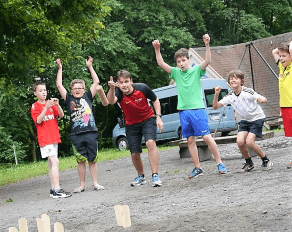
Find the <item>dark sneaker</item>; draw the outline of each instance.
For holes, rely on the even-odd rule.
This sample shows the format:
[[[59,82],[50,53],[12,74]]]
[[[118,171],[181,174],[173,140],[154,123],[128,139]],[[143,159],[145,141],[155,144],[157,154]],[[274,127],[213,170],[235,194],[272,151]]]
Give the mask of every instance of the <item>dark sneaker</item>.
[[[134,180],[131,184],[132,187],[135,186],[143,185],[146,184],[146,180],[145,179],[142,175],[138,175],[138,176],[134,178]]]
[[[267,161],[265,161],[263,162],[261,167],[263,171],[268,171],[272,169],[272,167],[273,163],[269,160]]]
[[[55,199],[58,198],[64,198],[72,196],[72,193],[68,192],[64,191],[66,190],[61,189],[56,191],[52,190],[53,192],[53,196],[51,197]]]
[[[226,174],[227,172],[227,170],[224,164],[223,163],[219,163],[218,165],[217,163],[218,173],[222,174]]]
[[[153,184],[152,186],[155,187],[160,187],[162,184],[160,178],[158,174],[154,174],[152,177],[151,182],[152,180]]]
[[[194,177],[197,177],[203,175],[203,173],[202,169],[195,167],[192,171],[189,176],[189,180],[190,179]]]
[[[254,167],[253,161],[252,163],[245,163],[242,168],[240,172],[243,172],[241,173],[246,172],[247,172],[251,171]]]
[[[51,188],[50,190],[50,197],[53,197],[53,192],[54,192]]]
[[[292,169],[292,162],[291,160],[287,167],[288,169]]]

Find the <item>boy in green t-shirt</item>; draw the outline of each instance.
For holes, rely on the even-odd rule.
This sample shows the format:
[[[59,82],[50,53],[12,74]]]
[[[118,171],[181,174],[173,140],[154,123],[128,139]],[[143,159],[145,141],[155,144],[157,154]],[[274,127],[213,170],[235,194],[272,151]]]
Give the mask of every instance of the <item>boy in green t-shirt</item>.
[[[177,66],[178,67],[172,67],[165,63],[160,52],[160,43],[157,39],[152,42],[155,51],[157,63],[162,69],[170,74],[169,77],[176,81],[178,96],[178,103],[177,108],[179,112],[183,137],[187,138],[189,150],[193,159],[195,167],[190,174],[189,178],[197,177],[203,174],[203,171],[199,161],[198,153],[195,136],[202,136],[205,142],[206,142],[216,161],[219,173],[224,174],[228,172],[221,160],[217,145],[210,134],[208,123],[208,118],[203,101],[202,96],[200,79],[206,72],[206,68],[211,61],[210,42],[210,38],[208,34],[204,34],[203,38],[206,48],[205,60],[199,65],[192,67],[189,64],[189,59],[188,50],[184,48],[179,49],[174,56]]]

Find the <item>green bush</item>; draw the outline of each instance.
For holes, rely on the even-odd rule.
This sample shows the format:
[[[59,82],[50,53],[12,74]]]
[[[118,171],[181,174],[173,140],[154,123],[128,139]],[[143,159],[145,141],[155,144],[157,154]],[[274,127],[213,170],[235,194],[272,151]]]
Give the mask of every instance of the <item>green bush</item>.
[[[17,157],[18,162],[21,163],[24,159],[26,157],[26,153],[21,142],[17,142],[12,140],[11,135],[7,134],[2,126],[1,128],[0,126],[0,162],[3,163],[15,163],[15,159],[14,150]]]

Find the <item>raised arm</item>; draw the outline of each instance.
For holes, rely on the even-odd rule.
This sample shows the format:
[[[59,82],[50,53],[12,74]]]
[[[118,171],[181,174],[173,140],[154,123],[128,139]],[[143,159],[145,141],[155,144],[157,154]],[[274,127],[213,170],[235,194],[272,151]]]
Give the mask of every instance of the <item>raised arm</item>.
[[[94,59],[90,56],[87,57],[89,58],[85,60],[86,62],[87,67],[91,75],[93,82],[93,84],[92,84],[90,89],[92,94],[92,98],[93,97],[96,95],[97,91],[97,86],[98,86],[100,82],[98,77],[95,71],[92,66],[93,60]]]
[[[109,103],[109,102],[106,96],[102,86],[100,85],[98,85],[97,88],[97,92],[100,98],[101,102],[103,106],[107,106]]]
[[[218,102],[218,97],[221,90],[221,86],[217,86],[216,88],[215,86],[215,92],[213,100],[213,109],[217,109],[223,106],[224,105]]]
[[[272,50],[272,54],[274,58],[275,62],[279,62],[278,61],[280,58],[279,52],[278,48],[276,48]]]
[[[62,64],[60,59],[59,57],[56,61],[56,62],[58,69],[56,83],[57,88],[61,96],[64,100],[66,100],[66,96],[67,92],[62,83]]]
[[[107,95],[107,97],[109,104],[113,104],[112,105],[116,103],[118,99],[117,98],[115,95],[115,90],[116,84],[113,80],[113,78],[111,75],[110,80],[108,83],[109,87],[110,87],[109,91]]]
[[[160,44],[159,40],[154,40],[152,43],[153,47],[154,47],[157,63],[163,70],[169,73],[171,73],[171,67],[166,63],[164,61],[160,51]]]
[[[157,128],[160,129],[160,134],[163,131],[164,127],[161,114],[161,107],[160,102],[158,96],[154,102],[152,102],[156,113],[156,118]]]
[[[206,49],[205,60],[201,63],[200,68],[201,66],[201,70],[205,70],[207,67],[211,62],[211,58],[210,43],[210,36],[207,34],[206,33],[203,37],[204,45],[205,43]]]

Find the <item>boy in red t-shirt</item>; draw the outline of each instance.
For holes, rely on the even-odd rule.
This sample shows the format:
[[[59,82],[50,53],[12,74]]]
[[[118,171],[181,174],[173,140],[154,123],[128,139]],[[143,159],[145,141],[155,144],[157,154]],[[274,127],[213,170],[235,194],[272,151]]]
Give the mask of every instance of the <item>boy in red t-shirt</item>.
[[[59,100],[55,98],[46,101],[47,93],[46,86],[44,82],[36,82],[33,86],[34,95],[39,99],[34,103],[31,108],[31,116],[36,125],[38,141],[39,143],[42,158],[48,158],[49,175],[51,183],[50,196],[53,198],[69,197],[73,194],[66,192],[60,188],[59,181],[59,171],[58,148],[58,143],[61,143],[60,134],[56,118],[58,117],[62,118],[64,115],[63,111],[59,104]]]
[[[161,117],[161,108],[159,99],[151,89],[146,84],[140,83],[134,84],[129,72],[125,70],[120,70],[117,74],[117,83],[113,82],[113,77],[110,77],[110,81],[108,83],[110,89],[107,96],[110,104],[120,103],[119,104],[124,114],[126,127],[125,128],[133,163],[138,175],[131,184],[131,186],[137,186],[146,184],[146,179],[145,181],[143,163],[140,155],[142,152],[141,144],[142,136],[144,136],[148,150],[148,155],[152,173],[152,179],[153,187],[158,187],[162,185],[158,172],[159,161],[158,152],[156,144],[156,126],[162,132],[164,126]],[[148,99],[152,101],[156,116],[148,103]],[[116,90],[115,87],[119,87]]]

